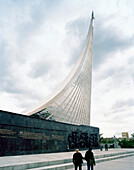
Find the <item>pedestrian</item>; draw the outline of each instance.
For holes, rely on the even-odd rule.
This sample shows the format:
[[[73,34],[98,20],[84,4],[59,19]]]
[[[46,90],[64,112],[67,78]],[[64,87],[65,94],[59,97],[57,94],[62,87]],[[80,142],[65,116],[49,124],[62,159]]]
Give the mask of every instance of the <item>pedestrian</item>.
[[[85,157],[86,162],[87,160],[87,170],[90,170],[90,168],[91,166],[91,170],[92,170],[93,170],[95,165],[96,165],[95,162],[94,155],[92,151],[92,149],[90,146],[87,152],[86,150]]]
[[[76,149],[74,154],[73,155],[73,162],[75,166],[75,170],[77,170],[77,167],[79,167],[79,170],[82,170],[82,166],[83,160],[82,162],[83,157],[81,153],[80,154],[79,149]]]
[[[101,142],[100,144],[100,150],[102,151],[103,150],[103,146]]]
[[[67,152],[69,152],[69,146],[68,144],[66,148]]]
[[[105,147],[105,151],[108,151],[108,146],[106,142]]]

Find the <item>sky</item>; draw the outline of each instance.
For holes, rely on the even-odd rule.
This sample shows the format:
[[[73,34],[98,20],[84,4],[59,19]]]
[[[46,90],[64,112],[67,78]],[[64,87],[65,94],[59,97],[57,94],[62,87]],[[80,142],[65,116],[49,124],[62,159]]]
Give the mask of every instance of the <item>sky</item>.
[[[93,49],[92,91],[91,99],[91,126],[98,127],[100,128],[100,133],[103,133],[103,137],[121,137],[121,132],[129,132],[129,137],[134,131],[133,123],[134,119],[134,16],[134,0],[115,0],[111,1],[105,0],[43,0],[0,0],[0,110],[8,111],[21,114],[25,110],[42,100],[56,88],[66,77],[76,62],[78,58],[86,37],[89,26],[92,9],[95,14]]]

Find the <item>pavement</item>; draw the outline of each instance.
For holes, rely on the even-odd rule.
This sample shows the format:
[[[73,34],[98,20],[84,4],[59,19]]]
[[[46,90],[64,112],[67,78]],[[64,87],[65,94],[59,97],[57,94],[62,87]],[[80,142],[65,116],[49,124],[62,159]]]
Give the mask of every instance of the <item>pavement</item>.
[[[8,156],[0,157],[0,170],[23,170],[27,169],[36,170],[42,170],[44,169],[49,170],[47,169],[56,170],[62,169],[60,170],[66,169],[73,168],[72,158],[74,153],[74,150],[73,152],[69,152],[51,153],[38,154],[30,155],[26,155],[12,156]],[[106,165],[111,162],[111,167],[113,162],[118,163],[119,159],[122,158],[124,158],[121,160],[125,160],[126,158],[123,157],[128,157],[127,159],[130,160],[134,155],[134,149],[109,149],[108,151],[102,150],[104,151],[101,151],[98,149],[94,150],[93,149],[94,156],[95,154],[96,164],[95,170],[99,170],[103,169],[104,170],[103,168],[100,168],[100,164],[103,167],[107,166],[108,168],[109,166],[110,165]],[[86,162],[84,162],[83,166],[83,170],[86,169]],[[84,157],[86,150],[82,150],[84,151],[80,151]],[[128,164],[127,162],[126,160],[126,164]],[[131,162],[128,163],[131,164]],[[124,169],[127,170],[129,169]]]
[[[97,164],[96,165],[94,168],[94,170],[134,170],[134,156],[130,157],[114,160],[105,162],[101,162]],[[88,167],[84,166],[83,165],[82,170],[87,170],[87,168]],[[74,168],[70,169],[67,170],[74,170]]]

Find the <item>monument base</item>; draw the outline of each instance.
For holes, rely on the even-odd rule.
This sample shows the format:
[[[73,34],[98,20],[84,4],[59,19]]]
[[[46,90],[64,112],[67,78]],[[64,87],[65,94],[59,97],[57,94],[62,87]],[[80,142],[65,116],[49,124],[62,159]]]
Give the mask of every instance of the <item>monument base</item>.
[[[67,148],[72,149],[70,150],[77,148],[82,149],[87,148],[91,145],[94,148],[99,148],[99,128],[95,127],[88,126],[82,125],[75,125],[62,123],[54,121],[40,119],[18,114],[4,111],[0,111],[0,156],[18,155],[27,154],[47,153],[50,152],[60,152],[67,151]]]

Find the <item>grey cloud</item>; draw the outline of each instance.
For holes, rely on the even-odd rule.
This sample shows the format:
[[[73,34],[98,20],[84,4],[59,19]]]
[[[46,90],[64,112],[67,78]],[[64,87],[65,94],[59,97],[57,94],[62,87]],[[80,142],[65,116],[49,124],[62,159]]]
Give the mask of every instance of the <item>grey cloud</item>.
[[[8,1],[5,3],[1,3],[0,10],[1,8],[1,15],[0,22],[6,31],[12,34],[14,33],[16,36],[16,40],[15,40],[18,47],[20,47],[20,51],[23,45],[25,49],[25,45],[27,45],[28,41],[29,38],[34,35],[39,28],[39,27],[43,25],[42,23],[46,23],[45,22],[53,12],[53,8],[52,10],[53,5],[58,6],[58,2],[53,1],[53,0],[50,2],[42,0],[36,1],[29,1],[23,0],[25,1]],[[47,18],[46,20],[46,16],[47,14]]]
[[[115,68],[117,69],[113,68],[109,68],[104,72],[102,73],[104,74],[99,74],[98,80],[100,80],[101,81],[106,79],[110,77],[113,78],[114,82],[113,86],[114,85],[115,86],[119,86],[119,81],[120,83],[124,80],[122,79],[125,75],[126,74],[123,66],[119,67]],[[110,90],[109,88],[112,88],[110,87],[106,87]]]
[[[49,1],[39,0],[41,1],[33,1],[32,3],[30,2],[29,1],[28,5],[26,0],[23,4],[24,11],[26,16],[27,14],[30,19],[30,20],[25,21],[19,24],[19,22],[17,28],[19,31],[18,44],[20,39],[22,39],[22,42],[24,37],[25,37],[25,41],[34,34],[39,27],[45,23],[45,21],[49,19],[50,16],[54,14],[53,7],[53,5],[55,9],[61,1],[57,1],[53,0]],[[47,19],[46,17],[47,15]],[[18,5],[19,7],[19,4]]]
[[[93,51],[93,67],[94,69],[99,66],[99,64],[103,62],[107,57],[112,56],[113,53],[118,50],[122,50],[132,46],[133,44],[134,46],[134,36],[130,37],[124,37],[124,35],[120,35],[115,27],[112,27],[112,23],[111,22],[111,26],[106,27],[105,28],[103,24],[112,17],[116,17],[114,16],[110,16],[107,18],[103,18],[103,19],[98,16],[98,18],[95,22],[94,32]],[[89,22],[89,18],[79,18],[66,24],[66,30],[70,37],[73,35],[79,38],[80,43],[79,48],[72,50],[72,57],[70,61],[69,60],[69,64],[74,64],[76,61],[79,55],[82,48],[87,34]]]
[[[14,93],[14,95],[19,94],[20,94],[20,95],[24,93],[24,94],[27,93],[27,89],[25,87],[24,89],[22,85],[20,88],[19,82],[14,79],[14,77],[8,73],[8,75],[4,80],[1,86],[1,89],[0,90],[3,92],[4,91],[11,94],[12,93]]]
[[[68,65],[72,65],[75,64],[79,56],[83,46],[84,46],[84,42],[86,38],[87,33],[89,25],[89,20],[86,18],[78,18],[78,19],[71,21],[67,23],[65,28],[67,33],[67,38],[68,36],[69,41],[71,41],[71,37],[74,36],[75,36],[76,41],[78,41],[79,38],[79,47],[75,48],[73,48],[70,55],[71,55],[71,57],[68,63]],[[67,39],[65,41],[69,42],[67,40]]]
[[[19,88],[16,87],[16,83],[12,80],[12,78],[9,79],[9,78],[6,80],[5,80],[2,90],[6,91],[8,93],[20,93],[20,92]]]
[[[129,123],[128,122],[128,120],[130,120],[134,118],[134,114],[130,112],[129,113],[129,109],[128,112],[122,112],[122,114],[117,114],[112,117],[111,120],[112,123],[125,124]],[[126,120],[126,118],[127,118],[127,119]]]
[[[110,112],[106,114],[106,113],[102,115],[105,117],[103,121],[104,122],[112,122],[112,124],[114,124],[121,123],[119,124],[127,123],[126,117],[126,113],[123,113],[122,111],[122,115],[121,117],[121,113],[117,112],[115,113],[117,114],[113,114],[112,110],[111,112],[109,111]]]
[[[84,40],[84,36],[86,35],[86,28],[88,32],[87,26],[89,26],[87,24],[89,23],[87,18],[78,18],[78,19],[71,21],[70,22],[66,24],[66,30],[68,34],[73,34],[79,37]]]
[[[7,78],[6,77],[10,75],[9,66],[10,68],[10,61],[11,63],[10,58],[7,58],[5,54],[6,49],[7,45],[6,42],[2,42],[0,45],[0,84],[1,84],[0,88],[2,88],[3,81]]]
[[[106,113],[102,115],[103,119],[103,123],[113,122],[111,123],[113,124],[117,124],[118,123],[122,124],[127,122],[126,117],[125,119],[123,115],[121,118],[120,114],[116,114],[114,115],[110,112],[108,113]]]
[[[20,111],[22,112],[27,110],[24,109],[27,109],[35,105],[41,100],[42,100],[40,95],[37,93],[35,92],[37,91],[32,91],[25,88],[22,93],[21,90],[19,93],[15,93],[12,95],[12,99],[14,99],[16,101],[14,105],[22,110]]]
[[[19,86],[14,77],[12,77],[10,70],[12,63],[16,62],[16,60],[20,64],[24,63],[26,60],[26,56],[27,56],[25,47],[27,46],[28,41],[27,41],[29,37],[33,35],[38,28],[42,25],[42,22],[44,22],[46,18],[45,17],[47,13],[47,16],[51,15],[51,13],[53,5],[58,5],[59,2],[52,1],[50,2],[42,0],[43,1],[19,1],[13,0],[15,1],[6,1],[0,2],[0,8],[1,14],[0,22],[1,24],[0,35],[3,35],[1,39],[0,42],[0,91],[10,93],[14,93],[14,95],[20,94],[27,94],[27,90],[28,89]],[[42,76],[47,73],[49,68],[51,68],[50,63],[37,63],[36,62],[35,67],[32,68],[34,71],[31,75],[36,78]],[[38,94],[33,94],[33,92],[28,92],[29,93],[33,96],[37,98],[39,98]],[[16,45],[17,49],[18,50],[12,48],[12,42]],[[9,33],[4,35],[3,31],[7,33]],[[31,20],[27,21],[29,17]],[[11,37],[9,36],[12,35]]]
[[[111,109],[114,111],[112,112],[116,112],[120,110],[118,109],[122,109],[126,107],[134,107],[134,99],[127,99],[129,100],[124,100],[116,101],[113,105]]]
[[[134,54],[132,57],[128,59],[128,65],[134,64]]]
[[[0,91],[6,91],[8,93],[20,93],[21,91],[17,85],[16,87],[16,83],[17,83],[13,77],[12,76],[11,69],[10,71],[11,67],[13,61],[12,54],[11,50],[9,53],[8,46],[8,45],[6,41],[2,41],[2,43],[0,45]]]
[[[34,78],[36,78],[41,77],[45,75],[49,72],[50,72],[50,70],[52,66],[50,62],[47,61],[43,62],[45,61],[40,61],[38,62],[37,62],[33,65],[29,74],[31,76]]]
[[[101,20],[95,23],[94,43],[93,49],[94,59],[93,57],[94,67],[95,68],[108,57],[108,54],[111,54],[110,56],[112,57],[112,53],[113,53],[118,50],[123,50],[134,45],[134,36],[130,37],[124,37],[124,35],[121,35],[117,32],[115,27],[112,27],[112,22],[110,27],[105,27],[104,28],[103,23],[107,21],[102,20],[102,23]]]
[[[122,124],[127,123],[127,122],[126,118],[122,117],[120,116],[122,115],[117,115],[113,117],[110,121],[111,122],[114,124]]]
[[[18,36],[18,38],[17,43],[21,46],[22,44],[26,44],[29,38],[34,35],[34,34],[39,28],[42,24],[44,21],[45,23],[46,16],[45,18],[46,14],[45,16],[46,8],[44,2],[41,6],[35,3],[36,4],[30,4],[29,9],[29,14],[25,14],[25,15],[29,15],[30,16],[26,16],[30,18],[30,20],[25,20],[23,21],[22,19],[22,22],[17,24]],[[44,7],[44,11],[43,9]],[[27,12],[26,10],[25,12]],[[21,42],[20,40],[21,38]]]
[[[31,92],[33,91],[29,92],[29,90],[27,94],[26,93],[20,94],[17,96],[18,100],[22,101],[18,103],[18,105],[21,109],[22,107],[24,111],[25,107],[26,109],[33,106],[38,103],[38,102],[42,100],[41,96],[36,93],[37,92]],[[24,99],[25,97],[25,101]]]

